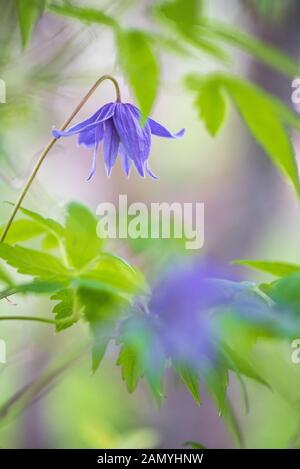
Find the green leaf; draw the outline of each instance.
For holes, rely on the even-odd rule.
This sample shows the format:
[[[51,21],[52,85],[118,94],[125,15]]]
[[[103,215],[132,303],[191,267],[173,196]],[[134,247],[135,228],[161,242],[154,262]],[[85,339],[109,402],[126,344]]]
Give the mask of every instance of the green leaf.
[[[122,368],[122,379],[126,382],[127,388],[130,393],[134,391],[140,378],[144,377],[155,399],[160,403],[163,393],[162,389],[163,377],[165,366],[165,355],[161,344],[156,332],[139,313],[138,316],[133,316],[123,323],[118,341],[121,345],[120,352],[117,362]]]
[[[50,281],[33,280],[32,282],[16,285],[12,285],[8,288],[0,293],[0,299],[6,298],[12,295],[17,294],[32,294],[30,293],[39,294],[45,294],[52,293],[63,288],[64,284],[60,282]]]
[[[215,402],[217,406],[219,411],[219,415],[222,417],[237,440],[238,445],[242,447],[244,445],[242,433],[240,427],[230,403],[227,397],[228,377],[228,372],[226,369],[219,367],[221,368],[210,368],[203,374],[205,385],[209,393]]]
[[[59,302],[54,306],[53,311],[57,323],[56,328],[57,332],[61,331],[73,325],[76,321],[76,317],[74,314],[75,303],[76,291],[69,289],[63,289],[51,296],[51,300]]]
[[[241,374],[258,382],[270,388],[269,384],[257,373],[255,369],[247,358],[244,352],[239,353],[231,347],[223,343],[222,346],[225,350],[228,356],[229,356],[231,360],[230,364],[228,361],[228,366],[233,371],[238,370]],[[234,364],[234,368],[231,363],[231,362]]]
[[[227,53],[217,44],[210,40],[206,37],[200,33],[200,31],[195,28],[181,28],[180,32],[183,38],[190,43],[190,44],[216,59],[227,64],[231,63],[231,60]]]
[[[0,266],[0,282],[6,285],[13,285],[13,282],[10,276],[6,271],[3,266]]]
[[[102,290],[94,290],[86,286],[78,286],[79,308],[82,307],[82,313],[89,324],[95,324],[100,325],[109,321],[114,321],[120,318],[120,317],[123,312],[124,306],[129,306],[115,294]]]
[[[116,364],[122,367],[122,379],[126,382],[127,388],[129,393],[131,393],[136,389],[139,379],[144,375],[144,369],[143,362],[141,358],[139,349],[136,345],[138,344],[131,343],[133,344],[122,345],[119,356]]]
[[[175,23],[179,23],[184,24],[188,26],[199,23],[199,18],[203,11],[203,1],[195,0],[177,0],[171,1],[167,0],[159,4],[156,11]]]
[[[152,33],[152,39],[155,46],[162,48],[168,51],[176,54],[180,56],[184,56],[186,58],[189,56],[191,56],[191,52],[188,46],[188,45],[182,43],[178,41],[177,35],[173,34],[173,36],[170,35],[168,30],[167,34],[159,33]]]
[[[224,407],[222,417],[225,423],[233,435],[235,439],[236,443],[239,448],[244,448],[245,446],[244,438],[241,427],[238,420],[236,416],[233,408],[228,398],[224,404]]]
[[[256,87],[242,80],[230,78],[226,80],[228,90],[253,136],[258,141],[277,167],[290,179],[298,195],[300,195],[300,188],[297,165],[293,148],[290,138],[284,126],[275,111],[272,102],[272,98],[266,94],[262,92]]]
[[[86,270],[85,273],[80,276],[81,279],[95,280],[115,289],[128,294],[136,294],[141,291],[146,289],[146,283],[141,273],[119,257],[106,253],[102,253],[92,266],[90,270]]]
[[[197,405],[201,405],[201,401],[199,389],[199,378],[198,373],[194,371],[189,367],[185,365],[178,363],[174,363],[174,367],[177,373],[180,377],[193,397]]]
[[[253,136],[266,152],[273,162],[283,174],[287,176],[292,183],[298,195],[300,196],[300,186],[297,166],[293,147],[288,133],[285,127],[287,125],[299,126],[298,120],[290,110],[275,98],[254,85],[246,81],[230,75],[219,73],[210,75],[204,79],[215,84],[216,88],[222,89],[227,92],[232,99]],[[198,94],[203,83],[203,78],[198,75],[190,75],[186,77],[186,85]]]
[[[44,232],[51,234],[56,237],[61,238],[65,237],[65,232],[64,228],[61,224],[54,220],[50,218],[46,218],[37,213],[22,207],[20,207],[20,211],[29,218],[33,220],[44,229]]]
[[[92,338],[93,336],[92,343],[92,371],[94,372],[97,370],[101,363],[107,348],[108,344],[112,337],[114,332],[115,326],[113,321],[106,321],[99,324],[97,323],[92,323],[91,326]]]
[[[244,259],[240,260],[236,260],[232,262],[232,264],[245,266],[250,268],[258,270],[280,277],[300,271],[300,265],[283,262],[264,261],[256,260],[247,260]]]
[[[201,16],[203,9],[202,1],[197,0],[176,0],[172,2],[168,1],[161,4],[154,8],[154,12],[163,20],[167,20],[169,24],[180,37],[185,41],[215,58],[224,62],[229,62],[229,58],[221,46],[215,42],[205,34],[197,27],[195,27],[201,23]]]
[[[34,238],[43,234],[43,230],[38,224],[31,221],[32,220],[20,219],[22,220],[17,220],[13,222],[7,235],[6,240],[7,244],[14,244],[20,242],[26,241],[30,239]],[[1,234],[4,228],[1,226],[0,232]]]
[[[56,248],[57,248],[58,244],[58,239],[53,236],[54,235],[48,234],[44,237],[44,238],[42,242],[42,248],[45,250],[50,250]]]
[[[4,259],[11,266],[16,268],[18,272],[22,274],[35,276],[41,279],[64,280],[69,277],[69,272],[59,259],[49,254],[19,246],[11,246],[4,243],[0,243],[0,258]]]
[[[225,118],[226,112],[226,104],[222,89],[218,85],[218,81],[204,79],[202,84],[200,87],[195,103],[199,113],[200,118],[203,119],[209,133],[213,136],[217,134]]]
[[[132,295],[128,294],[129,293],[123,291],[119,288],[115,287],[104,281],[97,280],[97,279],[92,277],[92,275],[82,275],[72,280],[72,287],[77,288],[84,290],[89,290],[92,292],[106,294],[113,296],[120,301],[125,301],[129,303],[132,301]]]
[[[213,368],[211,367],[205,371],[202,376],[203,376],[204,382],[208,392],[212,395],[217,404],[218,410],[220,415],[222,415],[225,407],[226,407],[227,392],[228,382],[228,371],[224,368],[218,367],[220,368]]]
[[[66,249],[69,261],[71,262],[74,267],[79,269],[83,267],[100,254],[101,249],[104,241],[97,236],[97,219],[91,211],[79,203],[73,202],[67,207],[66,234]]]
[[[20,207],[20,211],[31,220],[23,219],[14,221],[9,230],[6,240],[7,244],[13,244],[27,240],[41,235],[45,235],[45,239],[43,243],[45,249],[50,248],[57,247],[57,246],[65,236],[65,231],[63,226],[55,220],[48,218],[46,218],[37,213],[22,207]],[[8,203],[13,206],[14,204]],[[0,231],[1,232],[3,228]]]
[[[110,16],[98,9],[85,7],[79,7],[69,4],[60,5],[55,3],[51,3],[47,5],[47,10],[53,13],[64,16],[72,18],[89,23],[95,23],[105,25],[114,28],[118,28],[118,23]]]
[[[98,368],[105,352],[107,346],[113,334],[117,321],[122,313],[124,305],[116,294],[103,290],[92,290],[87,282],[85,285],[78,286],[79,308],[86,320],[89,324],[92,336],[92,369],[94,373]]]
[[[231,369],[235,374],[238,381],[240,385],[243,398],[245,406],[246,412],[249,412],[249,399],[246,386],[239,369],[237,365],[226,348],[223,343],[223,345],[220,349],[220,353],[222,358],[224,361],[224,365],[226,365],[229,370]]]
[[[128,81],[131,86],[142,112],[145,116],[149,115],[157,95],[159,84],[159,78],[160,72],[158,63],[149,38],[149,35],[138,30],[133,29],[131,30],[119,32],[117,36],[117,42],[121,66]]]
[[[276,70],[290,77],[299,76],[299,64],[294,60],[270,45],[263,42],[250,35],[247,34],[235,28],[209,19],[203,18],[201,21],[201,27],[206,34],[210,37],[219,39],[222,43],[227,42],[228,44],[242,49]]]
[[[207,447],[206,447],[200,443],[199,442],[191,441],[187,441],[183,443],[183,446],[188,447],[192,449],[207,449]]]
[[[299,334],[300,305],[300,272],[286,276],[272,283],[269,288],[267,293],[269,296],[276,304],[294,314],[298,322],[294,324],[295,335],[297,330]]]
[[[15,0],[17,13],[21,35],[23,47],[27,45],[30,39],[35,25],[45,8],[46,0]]]

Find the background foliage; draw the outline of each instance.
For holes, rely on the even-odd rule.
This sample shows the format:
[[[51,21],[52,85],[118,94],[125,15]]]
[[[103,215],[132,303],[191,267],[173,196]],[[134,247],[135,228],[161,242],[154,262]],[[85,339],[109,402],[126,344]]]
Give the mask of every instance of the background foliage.
[[[129,240],[127,244],[128,256],[117,255],[118,245],[111,245],[97,236],[97,220],[93,211],[81,202],[68,202],[63,209],[55,204],[55,216],[48,216],[53,199],[38,185],[34,190],[40,203],[31,210],[22,207],[5,243],[0,244],[1,303],[6,309],[11,298],[24,304],[31,299],[37,302],[34,310],[45,304],[46,314],[21,315],[20,321],[37,321],[63,335],[76,334],[68,352],[54,335],[49,346],[51,358],[45,357],[46,369],[20,389],[8,384],[0,412],[3,426],[21,418],[30,406],[44,396],[56,384],[61,394],[79,385],[79,391],[70,398],[72,406],[80,406],[85,395],[95,399],[97,412],[79,411],[73,425],[79,425],[82,433],[78,440],[66,437],[66,445],[83,446],[158,445],[156,433],[136,417],[138,430],[130,428],[127,416],[136,411],[130,400],[120,406],[118,394],[112,399],[109,390],[117,379],[106,362],[102,381],[108,389],[98,398],[97,377],[85,387],[76,377],[58,383],[72,365],[85,374],[88,366],[77,363],[91,349],[91,371],[97,371],[109,344],[117,355],[115,359],[129,393],[134,393],[141,379],[154,397],[153,406],[161,406],[167,393],[170,372],[182,381],[198,406],[202,404],[201,383],[230,430],[237,446],[258,445],[249,432],[245,417],[237,417],[230,400],[229,375],[239,387],[243,412],[256,405],[255,393],[265,395],[265,401],[279,407],[285,417],[286,432],[275,436],[270,445],[297,446],[298,402],[297,394],[282,388],[282,383],[266,370],[268,353],[278,354],[282,361],[288,342],[299,334],[299,286],[300,264],[274,260],[236,260],[235,265],[253,268],[276,277],[246,282],[240,278],[229,287],[233,289],[229,305],[219,316],[214,327],[221,332],[216,345],[217,359],[212,368],[203,371],[167,354],[155,330],[147,321],[147,309],[156,275],[176,259],[188,257],[181,242]],[[86,40],[84,35],[105,32],[113,43],[117,73],[123,76],[135,100],[145,115],[150,115],[158,99],[170,85],[163,61],[174,60],[179,64],[178,80],[185,100],[192,99],[198,117],[197,128],[203,124],[210,136],[216,139],[232,125],[232,107],[236,110],[246,129],[262,150],[260,157],[266,156],[295,190],[289,197],[299,198],[300,190],[295,144],[290,135],[300,129],[298,114],[287,102],[254,80],[245,67],[239,67],[241,53],[267,68],[271,76],[279,74],[290,80],[300,72],[297,61],[266,41],[221,19],[222,14],[209,15],[209,1],[189,0],[94,2],[15,0],[2,3],[3,13],[1,28],[1,65],[3,77],[9,85],[7,105],[1,107],[0,153],[5,199],[14,200],[18,189],[18,161],[13,158],[12,136],[21,128],[26,135],[29,121],[37,122],[44,116],[41,90],[53,96],[61,85],[73,80],[72,63],[81,58],[84,78],[77,71],[77,79],[90,82],[91,74],[85,60],[85,48],[96,41],[93,35]],[[242,15],[269,22],[275,31],[295,7],[294,2],[240,1]],[[293,379],[296,387],[299,378],[290,364],[281,365],[281,380]],[[71,34],[62,33],[56,44],[51,24],[68,25],[72,30]],[[50,52],[43,54],[39,41],[49,26]],[[253,302],[250,317],[244,318],[240,300],[242,295],[243,302]],[[227,294],[229,285],[225,280],[214,287],[220,295]],[[107,405],[111,411],[106,414],[106,434],[99,427]],[[271,307],[273,315],[256,318],[261,307],[265,312]],[[11,446],[14,437],[3,431],[3,439]],[[98,78],[98,69],[107,68],[100,59],[94,66]],[[37,144],[32,143],[30,151],[36,152],[41,144],[37,135]],[[46,401],[49,415],[53,404],[50,396]],[[201,60],[213,64],[203,69],[199,65]],[[247,157],[255,158],[259,153],[256,148]],[[2,320],[12,319],[8,313],[0,316]],[[77,323],[88,325],[88,334]],[[182,115],[180,107],[174,104],[178,116]],[[224,190],[215,182],[216,192]],[[234,135],[232,148],[239,143]],[[184,165],[189,166],[189,159],[184,156]],[[122,414],[119,422],[116,417],[117,410]],[[238,161],[232,161],[233,169],[239,165]],[[203,145],[196,139],[196,149]],[[3,225],[7,213],[3,210]],[[183,160],[184,147],[179,156]],[[223,153],[218,159],[227,159]],[[293,417],[291,409],[297,409]]]

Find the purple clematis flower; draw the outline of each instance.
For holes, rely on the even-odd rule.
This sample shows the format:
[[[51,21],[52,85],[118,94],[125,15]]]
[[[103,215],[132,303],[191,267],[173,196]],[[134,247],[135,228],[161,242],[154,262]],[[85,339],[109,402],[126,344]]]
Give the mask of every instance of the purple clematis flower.
[[[174,138],[183,137],[185,130],[183,129],[175,134],[172,133],[162,125],[150,118],[147,119],[143,126],[141,123],[141,112],[137,107],[129,103],[114,102],[106,104],[89,118],[65,131],[53,129],[52,133],[55,138],[66,137],[78,134],[78,144],[88,148],[94,148],[92,167],[88,179],[89,181],[94,174],[96,169],[96,164],[100,142],[103,142],[103,148],[104,160],[108,176],[109,176],[119,154],[121,158],[124,171],[128,178],[132,163],[134,164],[139,174],[145,178],[145,170],[151,177],[156,178],[150,169],[148,162],[151,145],[151,135],[155,135],[167,138]]]
[[[158,329],[161,340],[165,348],[167,356],[176,361],[187,364],[193,368],[202,371],[208,370],[216,365],[219,359],[220,345],[227,342],[227,338],[222,329],[223,319],[230,314],[235,321],[247,328],[258,330],[261,335],[272,333],[281,337],[289,337],[296,324],[288,314],[283,315],[281,311],[268,301],[255,290],[252,284],[235,281],[227,270],[210,262],[197,260],[191,263],[183,263],[175,264],[159,279],[154,287],[149,304],[149,316],[157,319]]]

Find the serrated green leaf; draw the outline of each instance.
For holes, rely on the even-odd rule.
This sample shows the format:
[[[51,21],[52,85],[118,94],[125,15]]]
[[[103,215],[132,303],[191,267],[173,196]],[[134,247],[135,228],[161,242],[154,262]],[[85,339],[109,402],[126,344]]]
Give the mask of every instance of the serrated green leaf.
[[[112,338],[117,321],[122,313],[123,304],[119,297],[115,294],[102,289],[96,290],[91,289],[89,284],[79,285],[78,292],[82,313],[89,325],[92,337],[92,371],[95,372],[98,368],[101,362],[109,342]]]
[[[30,220],[24,219],[14,221],[9,230],[6,240],[7,244],[13,244],[27,240],[41,235],[45,235],[45,238],[43,242],[43,247],[47,249],[56,247],[62,240],[65,236],[65,231],[63,226],[55,220],[48,218],[46,218],[37,213],[20,206],[19,211],[23,213]],[[4,227],[0,229],[1,232]],[[15,204],[9,204],[13,206]]]
[[[107,346],[116,326],[116,323],[123,311],[124,304],[124,300],[119,297],[116,292],[111,292],[104,289],[93,289],[89,283],[85,282],[83,284],[79,283],[78,290],[79,306],[81,315],[85,318],[89,325],[92,337],[92,369],[94,373],[99,366],[104,355]]]
[[[254,260],[241,259],[237,260],[233,260],[232,264],[237,265],[241,265],[253,269],[262,271],[276,276],[281,277],[297,272],[300,272],[300,265],[284,262],[280,262],[266,261]]]
[[[45,294],[52,293],[63,288],[64,284],[60,282],[49,281],[33,280],[32,282],[16,285],[12,285],[8,288],[0,293],[0,299],[7,298],[12,295],[17,294],[32,294],[30,293],[39,294]]]
[[[241,429],[227,396],[228,380],[228,372],[226,369],[219,367],[221,368],[211,368],[207,370],[202,376],[204,378],[204,382],[208,392],[215,402],[219,411],[219,414],[224,420],[235,437],[239,446],[243,447],[244,445],[243,437]]]
[[[61,331],[73,325],[77,320],[74,314],[75,301],[76,291],[68,288],[59,291],[51,296],[51,300],[59,302],[54,306],[53,311],[57,323],[56,328],[57,332]]]
[[[14,244],[20,242],[26,241],[30,239],[34,238],[43,234],[43,229],[36,223],[30,220],[22,219],[20,220],[16,220],[11,226],[6,238],[6,243],[10,244]],[[1,226],[0,232],[1,234],[4,228]]]
[[[200,118],[203,120],[209,132],[214,137],[218,132],[225,118],[226,112],[226,105],[225,98],[223,94],[222,90],[218,84],[218,81],[204,79],[196,99],[195,104],[198,110]]]
[[[92,371],[95,372],[99,367],[101,363],[105,353],[108,345],[114,333],[115,325],[113,321],[107,321],[99,323],[91,323],[91,330],[93,338],[92,339]]]
[[[95,23],[105,25],[114,28],[118,28],[118,23],[110,16],[105,13],[99,9],[85,7],[81,7],[68,4],[60,5],[52,2],[47,5],[47,10],[53,13],[82,21],[89,23]]]
[[[224,365],[225,365],[225,363],[229,370],[232,370],[235,374],[238,381],[240,385],[243,398],[245,406],[246,412],[249,412],[249,399],[246,386],[243,378],[241,374],[240,370],[225,346],[224,347],[224,343],[220,351],[221,356],[224,361]]]
[[[40,16],[44,10],[46,1],[44,0],[15,0],[17,13],[21,35],[23,47],[27,45],[30,39],[35,25]]]
[[[13,282],[10,276],[6,271],[3,266],[0,266],[0,282],[6,285],[13,285]]]
[[[300,272],[297,272],[282,278],[272,283],[269,288],[267,292],[268,296],[279,306],[285,309],[294,314],[298,321],[299,321],[300,315]],[[299,330],[299,322],[297,324],[295,322],[295,334],[298,325],[298,332]]]
[[[229,361],[228,364],[229,368],[233,371],[238,370],[241,374],[258,382],[270,388],[269,384],[258,374],[253,366],[250,362],[245,356],[244,352],[238,352],[228,345],[223,343],[222,346],[226,352],[226,353],[230,358],[235,367]]]
[[[44,229],[44,231],[53,235],[54,236],[62,238],[65,236],[65,232],[64,228],[61,224],[54,220],[50,218],[46,218],[37,213],[22,207],[18,209],[25,215],[29,218],[33,220]]]
[[[118,296],[115,292],[112,293],[103,289],[96,289],[90,288],[90,284],[86,284],[78,286],[78,293],[80,304],[83,309],[83,315],[89,324],[95,323],[96,324],[100,324],[109,320],[115,321],[115,320],[119,319],[127,303],[125,303],[123,298]]]
[[[145,116],[149,115],[157,95],[160,78],[159,79],[160,72],[158,63],[148,34],[142,31],[133,29],[119,32],[117,36],[117,43],[121,66],[133,91],[142,112]]]
[[[61,280],[69,277],[69,270],[61,263],[59,259],[49,254],[15,245],[14,247],[4,243],[0,243],[0,258],[4,259],[8,264],[17,269],[18,272],[22,274],[35,276],[41,279]]]
[[[140,378],[144,378],[158,404],[163,396],[163,375],[165,367],[165,357],[163,348],[155,331],[145,319],[139,315],[138,316],[132,315],[122,326],[118,341],[121,346],[117,364],[122,367],[122,378],[126,383],[129,393],[134,391]]]
[[[180,364],[181,363],[176,363],[175,362],[174,367],[177,373],[180,377],[190,393],[194,399],[197,405],[201,405],[201,401],[199,389],[199,376],[197,372],[192,370],[191,368],[186,365]]]
[[[79,269],[84,267],[92,260],[99,255],[104,241],[97,236],[97,218],[88,208],[76,202],[72,202],[67,208],[66,233],[66,249],[68,258],[74,267]]]
[[[143,362],[140,355],[138,348],[133,345],[135,344],[127,344],[122,346],[118,357],[117,364],[122,367],[122,377],[125,382],[127,386],[128,392],[131,393],[136,389],[139,379],[143,376],[144,370]]]
[[[205,371],[201,376],[204,381],[205,386],[207,390],[212,397],[216,401],[218,409],[220,415],[222,415],[225,407],[226,407],[227,394],[228,380],[228,371],[224,368],[220,368],[222,367],[216,368],[211,367]]]

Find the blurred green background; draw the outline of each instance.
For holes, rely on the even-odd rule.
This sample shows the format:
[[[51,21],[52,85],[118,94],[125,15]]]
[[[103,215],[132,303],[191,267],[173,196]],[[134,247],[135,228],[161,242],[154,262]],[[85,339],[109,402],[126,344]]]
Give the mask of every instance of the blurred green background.
[[[151,115],[174,132],[186,126],[186,136],[177,142],[153,138],[151,166],[159,180],[143,180],[133,173],[127,180],[118,163],[108,180],[101,159],[95,176],[91,182],[84,181],[90,169],[90,153],[76,146],[70,139],[59,142],[47,158],[26,200],[27,207],[54,218],[64,204],[73,199],[83,201],[93,209],[101,202],[117,202],[119,194],[127,194],[129,202],[205,202],[205,245],[201,253],[211,255],[225,263],[237,258],[273,259],[300,262],[299,236],[300,230],[299,206],[292,191],[248,132],[235,111],[231,107],[226,123],[217,137],[211,138],[198,118],[193,101],[182,84],[182,75],[188,71],[206,73],[216,69],[215,61],[209,55],[160,52],[162,74],[160,90]],[[63,372],[40,393],[27,396],[16,407],[13,402],[0,415],[0,446],[11,448],[147,448],[158,447],[179,448],[187,441],[199,441],[207,447],[234,447],[234,442],[209,398],[203,393],[203,405],[198,408],[181,384],[169,373],[166,400],[160,409],[142,385],[132,396],[128,394],[115,364],[117,357],[114,346],[109,346],[103,363],[95,375],[91,373],[88,353],[82,352],[82,359]],[[30,43],[23,49],[16,12],[16,2],[1,0],[0,75],[7,85],[7,103],[0,105],[0,182],[1,200],[14,201],[40,151],[49,139],[51,127],[64,121],[93,82],[102,74],[110,73],[119,80],[124,101],[135,101],[120,68],[111,32],[99,24],[86,24],[46,12],[35,25]],[[271,341],[257,343],[251,355],[253,363],[271,385],[272,390],[246,379],[250,400],[250,412],[246,413],[235,378],[231,380],[229,394],[243,431],[246,448],[298,447],[300,426],[300,367],[291,362],[289,344]],[[1,337],[7,343],[7,365],[0,364],[1,400],[4,404],[23,386],[40,378],[52,367],[57,368],[75,350],[84,350],[88,345],[88,331],[84,324],[58,334],[45,324],[1,322]],[[300,2],[275,1],[271,2],[207,0],[208,14],[221,21],[235,25],[276,46],[297,59],[300,51]],[[135,244],[112,243],[112,250],[138,266],[149,276],[175,255],[182,254],[182,245],[166,241],[145,244],[142,250]],[[291,80],[261,65],[244,53],[235,51],[232,71],[250,79],[290,104]],[[121,20],[123,25],[154,28],[149,10],[152,1],[103,1],[87,2]],[[14,304],[1,300],[1,314],[51,313],[46,298],[17,297]],[[84,118],[115,97],[111,84],[104,83],[79,114]],[[267,281],[271,276],[239,270],[248,280]],[[3,224],[9,215],[9,205],[1,203],[0,216]],[[295,135],[293,140],[297,154],[299,147],[299,136]],[[76,3],[83,7],[86,1]]]

